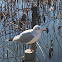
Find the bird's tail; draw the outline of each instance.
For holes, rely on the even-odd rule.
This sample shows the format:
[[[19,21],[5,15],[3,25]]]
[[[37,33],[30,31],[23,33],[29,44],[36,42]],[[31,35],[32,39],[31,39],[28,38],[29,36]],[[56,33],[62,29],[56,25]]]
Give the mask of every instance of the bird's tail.
[[[12,41],[14,39],[12,38],[10,39],[6,39],[6,41]]]

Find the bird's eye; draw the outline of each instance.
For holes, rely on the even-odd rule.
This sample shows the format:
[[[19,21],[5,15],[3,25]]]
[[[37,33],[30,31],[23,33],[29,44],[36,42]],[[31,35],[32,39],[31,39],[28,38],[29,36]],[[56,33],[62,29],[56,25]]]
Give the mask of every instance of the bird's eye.
[[[37,29],[40,30],[40,28]]]
[[[36,28],[35,30],[37,30]]]

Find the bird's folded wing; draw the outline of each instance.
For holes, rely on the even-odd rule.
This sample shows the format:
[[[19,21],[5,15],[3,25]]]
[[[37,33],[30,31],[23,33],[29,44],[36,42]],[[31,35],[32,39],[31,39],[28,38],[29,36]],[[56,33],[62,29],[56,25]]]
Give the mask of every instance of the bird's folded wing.
[[[21,34],[14,37],[13,41],[22,42],[24,44],[32,40],[34,37],[32,34],[33,33],[28,32],[28,33]]]

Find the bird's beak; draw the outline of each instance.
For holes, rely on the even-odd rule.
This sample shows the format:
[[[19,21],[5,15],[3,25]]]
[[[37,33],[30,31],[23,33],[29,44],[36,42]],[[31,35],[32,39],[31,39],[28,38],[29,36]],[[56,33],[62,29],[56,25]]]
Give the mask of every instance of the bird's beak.
[[[46,29],[41,29],[41,31],[46,31]]]

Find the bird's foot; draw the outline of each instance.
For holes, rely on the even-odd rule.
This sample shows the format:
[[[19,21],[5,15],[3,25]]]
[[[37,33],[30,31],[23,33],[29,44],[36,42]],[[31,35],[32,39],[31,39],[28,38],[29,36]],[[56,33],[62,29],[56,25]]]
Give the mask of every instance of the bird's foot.
[[[32,44],[29,44],[30,48],[30,52],[34,52],[33,48],[32,50],[31,48]]]
[[[30,52],[34,52],[34,50],[32,49],[30,49]]]

